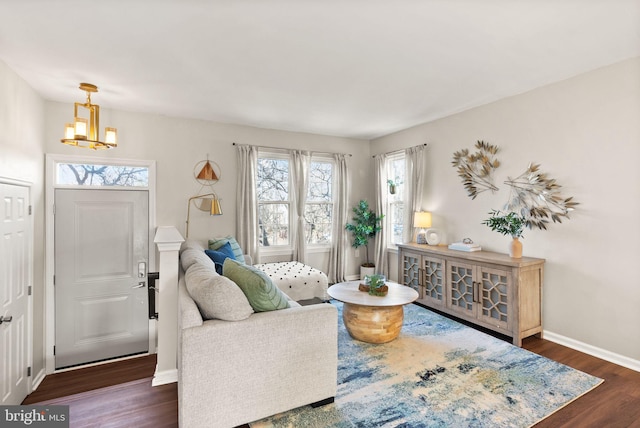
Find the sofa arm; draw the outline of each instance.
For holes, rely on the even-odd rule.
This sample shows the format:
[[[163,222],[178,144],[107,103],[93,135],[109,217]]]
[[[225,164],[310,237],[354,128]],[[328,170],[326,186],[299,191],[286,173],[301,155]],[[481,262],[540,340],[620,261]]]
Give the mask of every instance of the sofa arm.
[[[184,273],[181,269],[178,287],[178,308],[179,306],[178,321],[180,330],[200,326],[203,324],[203,318],[195,302],[190,296],[186,287],[184,276]]]
[[[335,396],[337,381],[337,309],[329,304],[317,304],[269,312],[255,313],[245,320],[234,322],[207,320],[200,326],[182,330],[178,389],[180,422],[180,427],[203,426],[235,426],[251,422],[271,415]]]

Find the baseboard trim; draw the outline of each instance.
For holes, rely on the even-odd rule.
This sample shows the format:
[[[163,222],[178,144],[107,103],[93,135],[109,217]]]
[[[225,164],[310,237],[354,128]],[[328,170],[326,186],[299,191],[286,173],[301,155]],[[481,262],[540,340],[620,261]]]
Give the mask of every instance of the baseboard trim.
[[[545,330],[543,333],[543,337],[548,340],[573,349],[593,356],[630,369],[636,371],[640,372],[640,361],[596,347],[580,341]]]
[[[178,373],[176,368],[171,370],[167,370],[159,372],[157,370],[154,376],[152,382],[152,386],[157,386],[177,382],[178,378]]]
[[[46,375],[46,371],[43,367],[33,378],[31,386],[31,392],[35,391],[44,379]]]
[[[357,275],[353,275],[347,276],[344,278],[348,281],[355,281],[360,279],[360,275],[359,274]]]

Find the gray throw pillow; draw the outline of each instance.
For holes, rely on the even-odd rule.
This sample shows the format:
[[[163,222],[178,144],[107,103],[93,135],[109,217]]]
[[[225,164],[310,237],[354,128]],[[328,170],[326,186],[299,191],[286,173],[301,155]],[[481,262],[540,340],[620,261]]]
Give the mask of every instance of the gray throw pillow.
[[[255,312],[262,312],[283,309],[290,307],[288,301],[287,296],[277,287],[265,273],[254,267],[242,264],[234,260],[228,258],[224,261],[223,268],[223,275],[235,282],[244,293]]]
[[[196,263],[189,267],[185,275],[186,288],[198,307],[202,315],[203,319],[218,319],[228,321],[239,321],[248,318],[253,312],[252,308],[243,292],[234,282],[227,278],[218,274],[207,266]]]

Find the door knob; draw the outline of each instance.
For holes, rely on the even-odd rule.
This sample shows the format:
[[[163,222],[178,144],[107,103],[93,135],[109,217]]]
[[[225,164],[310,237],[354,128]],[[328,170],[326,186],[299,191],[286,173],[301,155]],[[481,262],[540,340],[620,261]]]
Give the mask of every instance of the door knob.
[[[137,289],[142,288],[146,286],[146,283],[144,282],[140,282],[136,285],[134,285],[130,288],[135,289]]]
[[[5,318],[4,316],[0,316],[0,324],[4,323],[2,322],[7,322],[7,323],[12,321],[12,316],[9,316]]]

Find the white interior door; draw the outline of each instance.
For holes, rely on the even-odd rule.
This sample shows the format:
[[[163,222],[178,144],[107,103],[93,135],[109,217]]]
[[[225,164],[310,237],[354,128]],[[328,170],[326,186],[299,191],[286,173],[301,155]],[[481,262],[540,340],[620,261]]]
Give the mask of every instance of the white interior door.
[[[0,228],[2,240],[0,247],[0,312],[2,319],[0,326],[0,377],[1,405],[19,405],[27,395],[29,386],[27,372],[29,358],[28,353],[28,300],[30,281],[29,269],[30,263],[29,243],[31,238],[31,230],[29,216],[29,189],[25,187],[0,183]]]
[[[55,331],[55,365],[57,369],[134,354],[148,352],[149,337],[147,280],[149,221],[147,191],[56,189],[55,194]]]

